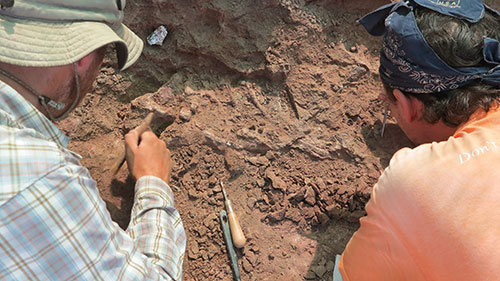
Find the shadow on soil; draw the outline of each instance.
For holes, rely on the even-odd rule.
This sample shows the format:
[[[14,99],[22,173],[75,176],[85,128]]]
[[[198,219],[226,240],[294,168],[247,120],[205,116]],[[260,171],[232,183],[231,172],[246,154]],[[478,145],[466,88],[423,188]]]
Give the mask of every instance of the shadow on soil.
[[[317,242],[315,257],[308,271],[305,275],[305,280],[319,280],[332,281],[333,269],[336,255],[342,253],[347,243],[353,234],[359,227],[359,222],[351,222],[341,219],[332,219],[325,225],[321,226],[309,233],[303,233],[302,235]]]
[[[114,179],[111,183],[111,191],[113,196],[121,198],[121,204],[119,208],[113,204],[106,200],[106,205],[111,215],[113,221],[117,222],[121,228],[125,230],[129,224],[134,198],[134,194],[135,180],[129,176],[124,182]]]
[[[341,254],[349,240],[359,227],[359,219],[364,215],[360,212],[361,217],[354,214],[341,214],[336,218],[332,218],[324,225],[319,226],[308,233],[301,233],[301,235],[317,242],[316,252],[307,273],[305,273],[305,280],[332,281],[335,258],[337,254]],[[374,124],[369,125],[362,128],[362,134],[365,142],[373,154],[379,159],[381,166],[385,169],[388,165],[390,160],[395,152],[404,147],[412,147],[414,146],[407,138],[398,125],[390,123],[386,125],[384,137],[381,137],[379,133],[382,126],[381,121],[377,120]],[[360,203],[366,203],[364,199]]]
[[[382,122],[378,120],[372,125],[363,127],[361,130],[362,135],[367,146],[370,150],[372,154],[378,158],[381,165],[384,169],[388,166],[393,154],[403,147],[414,147],[414,145],[406,136],[397,124],[387,123],[385,128],[383,137],[380,135],[382,126]]]

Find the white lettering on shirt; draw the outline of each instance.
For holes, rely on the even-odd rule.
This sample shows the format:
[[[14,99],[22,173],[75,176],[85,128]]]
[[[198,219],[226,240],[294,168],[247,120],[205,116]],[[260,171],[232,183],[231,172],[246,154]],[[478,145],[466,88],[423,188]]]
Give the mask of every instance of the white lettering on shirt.
[[[493,141],[486,141],[485,145],[481,147],[476,148],[473,150],[469,152],[463,152],[459,154],[459,158],[460,164],[464,164],[472,159],[489,152],[498,148],[497,144]]]

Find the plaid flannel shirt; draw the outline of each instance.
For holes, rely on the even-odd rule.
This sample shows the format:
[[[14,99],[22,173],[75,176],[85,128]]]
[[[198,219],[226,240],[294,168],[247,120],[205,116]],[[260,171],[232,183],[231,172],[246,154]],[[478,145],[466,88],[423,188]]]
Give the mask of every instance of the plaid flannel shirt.
[[[87,170],[78,162],[81,157],[65,148],[69,139],[35,108],[11,87],[0,81],[0,280],[181,280],[186,237],[178,211],[174,207],[173,194],[167,184],[158,178],[150,176],[140,178],[136,183],[134,203],[130,223],[126,231],[121,230],[111,219],[94,181]]]

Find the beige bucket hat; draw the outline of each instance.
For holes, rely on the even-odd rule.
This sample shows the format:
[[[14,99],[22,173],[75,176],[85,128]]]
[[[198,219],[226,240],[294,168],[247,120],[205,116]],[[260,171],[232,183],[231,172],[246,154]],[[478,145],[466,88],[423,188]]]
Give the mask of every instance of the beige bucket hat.
[[[143,41],[122,23],[125,0],[0,0],[0,4],[9,3],[0,9],[0,61],[11,64],[23,66],[46,67],[72,64],[98,48],[114,42],[118,60],[118,68],[122,70],[133,64],[140,56],[143,46]]]

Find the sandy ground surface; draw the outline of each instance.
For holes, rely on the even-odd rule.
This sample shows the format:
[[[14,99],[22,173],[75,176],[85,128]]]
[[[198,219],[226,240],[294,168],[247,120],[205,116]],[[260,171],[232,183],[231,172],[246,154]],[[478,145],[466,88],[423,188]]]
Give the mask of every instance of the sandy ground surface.
[[[126,22],[144,40],[158,25],[165,25],[170,33],[162,46],[145,46],[142,58],[132,69],[122,73],[114,72],[112,59],[107,59],[97,80],[95,89],[69,119],[59,124],[72,139],[69,147],[83,156],[82,162],[94,176],[113,219],[123,228],[127,228],[133,197],[134,181],[129,178],[125,166],[113,180],[109,171],[123,147],[123,134],[138,125],[153,107],[165,113],[153,123],[153,129],[171,150],[174,164],[171,184],[174,188],[176,206],[180,211],[188,237],[184,266],[184,280],[232,280],[232,273],[218,217],[224,205],[218,182],[223,181],[248,240],[244,248],[237,251],[242,280],[331,280],[335,254],[340,253],[357,226],[373,186],[395,151],[411,144],[391,119],[382,138],[380,134],[383,109],[377,97],[380,92],[377,57],[379,39],[369,37],[355,21],[364,14],[380,5],[385,1],[242,0],[178,1],[127,1]]]

